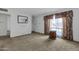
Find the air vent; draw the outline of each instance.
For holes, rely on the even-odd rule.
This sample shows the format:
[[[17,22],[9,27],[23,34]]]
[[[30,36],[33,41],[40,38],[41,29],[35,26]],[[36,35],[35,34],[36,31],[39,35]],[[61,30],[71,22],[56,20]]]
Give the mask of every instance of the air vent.
[[[3,11],[8,12],[8,10],[4,8],[0,8],[0,11]]]

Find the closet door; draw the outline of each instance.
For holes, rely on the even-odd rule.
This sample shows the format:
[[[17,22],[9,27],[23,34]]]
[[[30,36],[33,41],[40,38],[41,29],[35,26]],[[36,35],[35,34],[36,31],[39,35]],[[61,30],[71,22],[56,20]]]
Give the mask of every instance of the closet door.
[[[0,36],[8,35],[7,34],[7,19],[6,15],[2,14],[0,14]]]

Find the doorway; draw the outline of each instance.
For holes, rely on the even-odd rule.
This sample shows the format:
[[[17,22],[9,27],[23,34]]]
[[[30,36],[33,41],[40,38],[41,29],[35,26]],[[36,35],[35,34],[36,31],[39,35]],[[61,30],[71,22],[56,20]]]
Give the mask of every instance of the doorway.
[[[63,36],[63,19],[61,18],[55,18],[55,14],[53,17],[54,18],[50,20],[50,31],[56,31],[56,37],[58,38],[62,38]]]
[[[10,37],[10,15],[0,13],[0,37]]]

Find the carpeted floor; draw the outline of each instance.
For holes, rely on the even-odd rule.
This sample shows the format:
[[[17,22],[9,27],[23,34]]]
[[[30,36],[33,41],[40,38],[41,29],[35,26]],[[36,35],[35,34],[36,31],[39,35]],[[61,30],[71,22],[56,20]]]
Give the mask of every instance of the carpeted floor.
[[[66,40],[56,38],[58,39],[54,40],[50,40],[49,41],[48,36],[38,34],[34,33],[30,34],[32,35],[21,36],[13,38],[9,38],[5,37],[6,38],[0,38],[0,50],[3,51],[78,51],[79,49],[79,43]]]

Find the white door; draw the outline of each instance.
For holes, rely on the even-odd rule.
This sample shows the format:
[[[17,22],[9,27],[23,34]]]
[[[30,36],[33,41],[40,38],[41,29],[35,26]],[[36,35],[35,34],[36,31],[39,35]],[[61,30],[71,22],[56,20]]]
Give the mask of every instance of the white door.
[[[3,14],[0,14],[0,36],[8,35],[7,34],[7,16]]]

